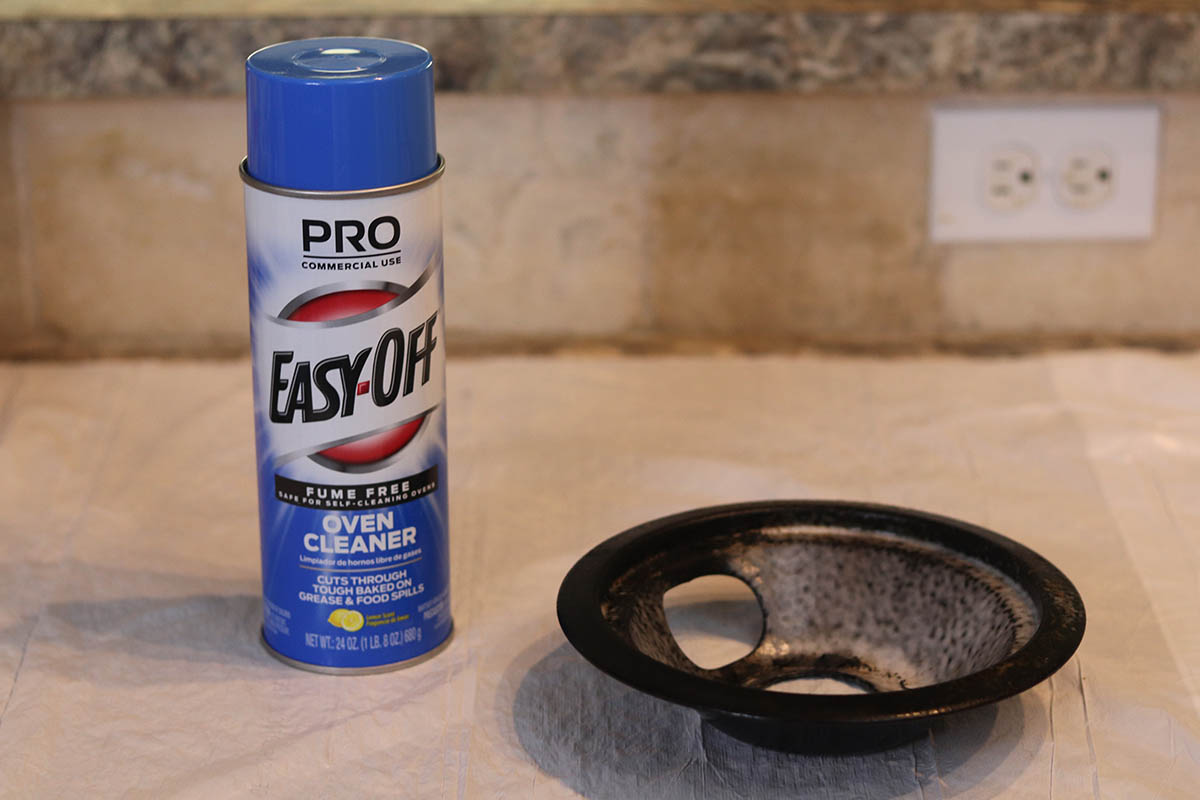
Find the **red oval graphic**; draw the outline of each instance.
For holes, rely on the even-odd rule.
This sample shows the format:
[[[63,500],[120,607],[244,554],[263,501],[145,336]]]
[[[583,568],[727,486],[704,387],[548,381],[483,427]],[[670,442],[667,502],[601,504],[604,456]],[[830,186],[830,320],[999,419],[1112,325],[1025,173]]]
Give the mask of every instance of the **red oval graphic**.
[[[421,417],[391,429],[320,451],[318,455],[345,465],[362,466],[380,461],[393,455],[409,443],[418,432],[425,419],[426,414]]]
[[[304,303],[289,314],[287,319],[294,321],[312,322],[336,320],[355,316],[378,308],[398,296],[395,292],[381,289],[357,289],[333,292],[313,298]]]
[[[320,462],[334,462],[326,466],[349,468],[366,471],[392,457],[412,441],[425,421],[426,415],[381,432],[368,435],[356,440],[325,449],[315,454]],[[384,289],[353,289],[332,292],[308,300],[288,314],[287,320],[303,322],[322,322],[348,318],[369,312],[395,299],[398,293]],[[364,382],[358,385],[358,394],[369,393],[369,383]]]

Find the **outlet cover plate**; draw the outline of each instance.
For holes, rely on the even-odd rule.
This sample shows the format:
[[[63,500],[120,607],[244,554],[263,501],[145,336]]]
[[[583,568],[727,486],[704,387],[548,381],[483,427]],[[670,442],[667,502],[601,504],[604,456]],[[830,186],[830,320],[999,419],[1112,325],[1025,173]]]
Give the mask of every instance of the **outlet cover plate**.
[[[932,121],[929,223],[932,242],[1148,239],[1154,232],[1161,110],[1155,105],[1115,105],[1111,106],[935,107]],[[1018,203],[1002,195],[1012,189],[997,186],[996,170],[1014,153],[1029,153],[1033,161],[1032,191],[1023,191]],[[1068,192],[1089,190],[1077,181],[1097,159],[1109,169],[1094,172],[1106,181],[1094,202],[1080,202]]]

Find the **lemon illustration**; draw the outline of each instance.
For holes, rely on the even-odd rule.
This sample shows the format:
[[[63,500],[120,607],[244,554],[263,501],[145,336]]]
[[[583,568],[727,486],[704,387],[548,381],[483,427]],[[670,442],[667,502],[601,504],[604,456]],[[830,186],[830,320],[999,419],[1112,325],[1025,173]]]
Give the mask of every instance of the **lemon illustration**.
[[[364,618],[361,612],[354,610],[346,610],[341,623],[343,628],[348,631],[352,632],[360,630],[364,624]]]
[[[345,619],[349,613],[347,609],[339,608],[332,612],[328,618],[329,623],[337,627],[343,627]]]

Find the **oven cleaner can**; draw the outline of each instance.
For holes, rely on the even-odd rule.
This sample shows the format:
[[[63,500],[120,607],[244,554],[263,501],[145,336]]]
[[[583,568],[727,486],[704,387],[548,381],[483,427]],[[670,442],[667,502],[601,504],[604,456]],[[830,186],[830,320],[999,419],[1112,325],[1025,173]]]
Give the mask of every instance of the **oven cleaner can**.
[[[435,147],[432,61],[429,52],[408,42],[340,36],[289,42],[260,49],[247,59],[247,158],[243,161],[264,608],[262,638],[270,651],[290,665],[321,672],[358,673],[391,670],[432,654],[447,642],[452,630],[449,593],[441,178],[444,165]]]

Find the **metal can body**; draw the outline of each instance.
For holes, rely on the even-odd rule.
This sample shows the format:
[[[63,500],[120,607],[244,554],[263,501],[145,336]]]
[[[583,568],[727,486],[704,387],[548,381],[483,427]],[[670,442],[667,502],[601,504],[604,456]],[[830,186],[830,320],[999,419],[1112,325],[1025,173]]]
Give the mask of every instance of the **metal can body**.
[[[245,198],[264,607],[263,640],[274,653],[293,665],[325,672],[364,672],[394,668],[436,650],[451,634],[446,453],[445,362],[440,179],[441,160],[431,175],[399,186],[344,192],[293,190],[262,184],[242,166]]]

